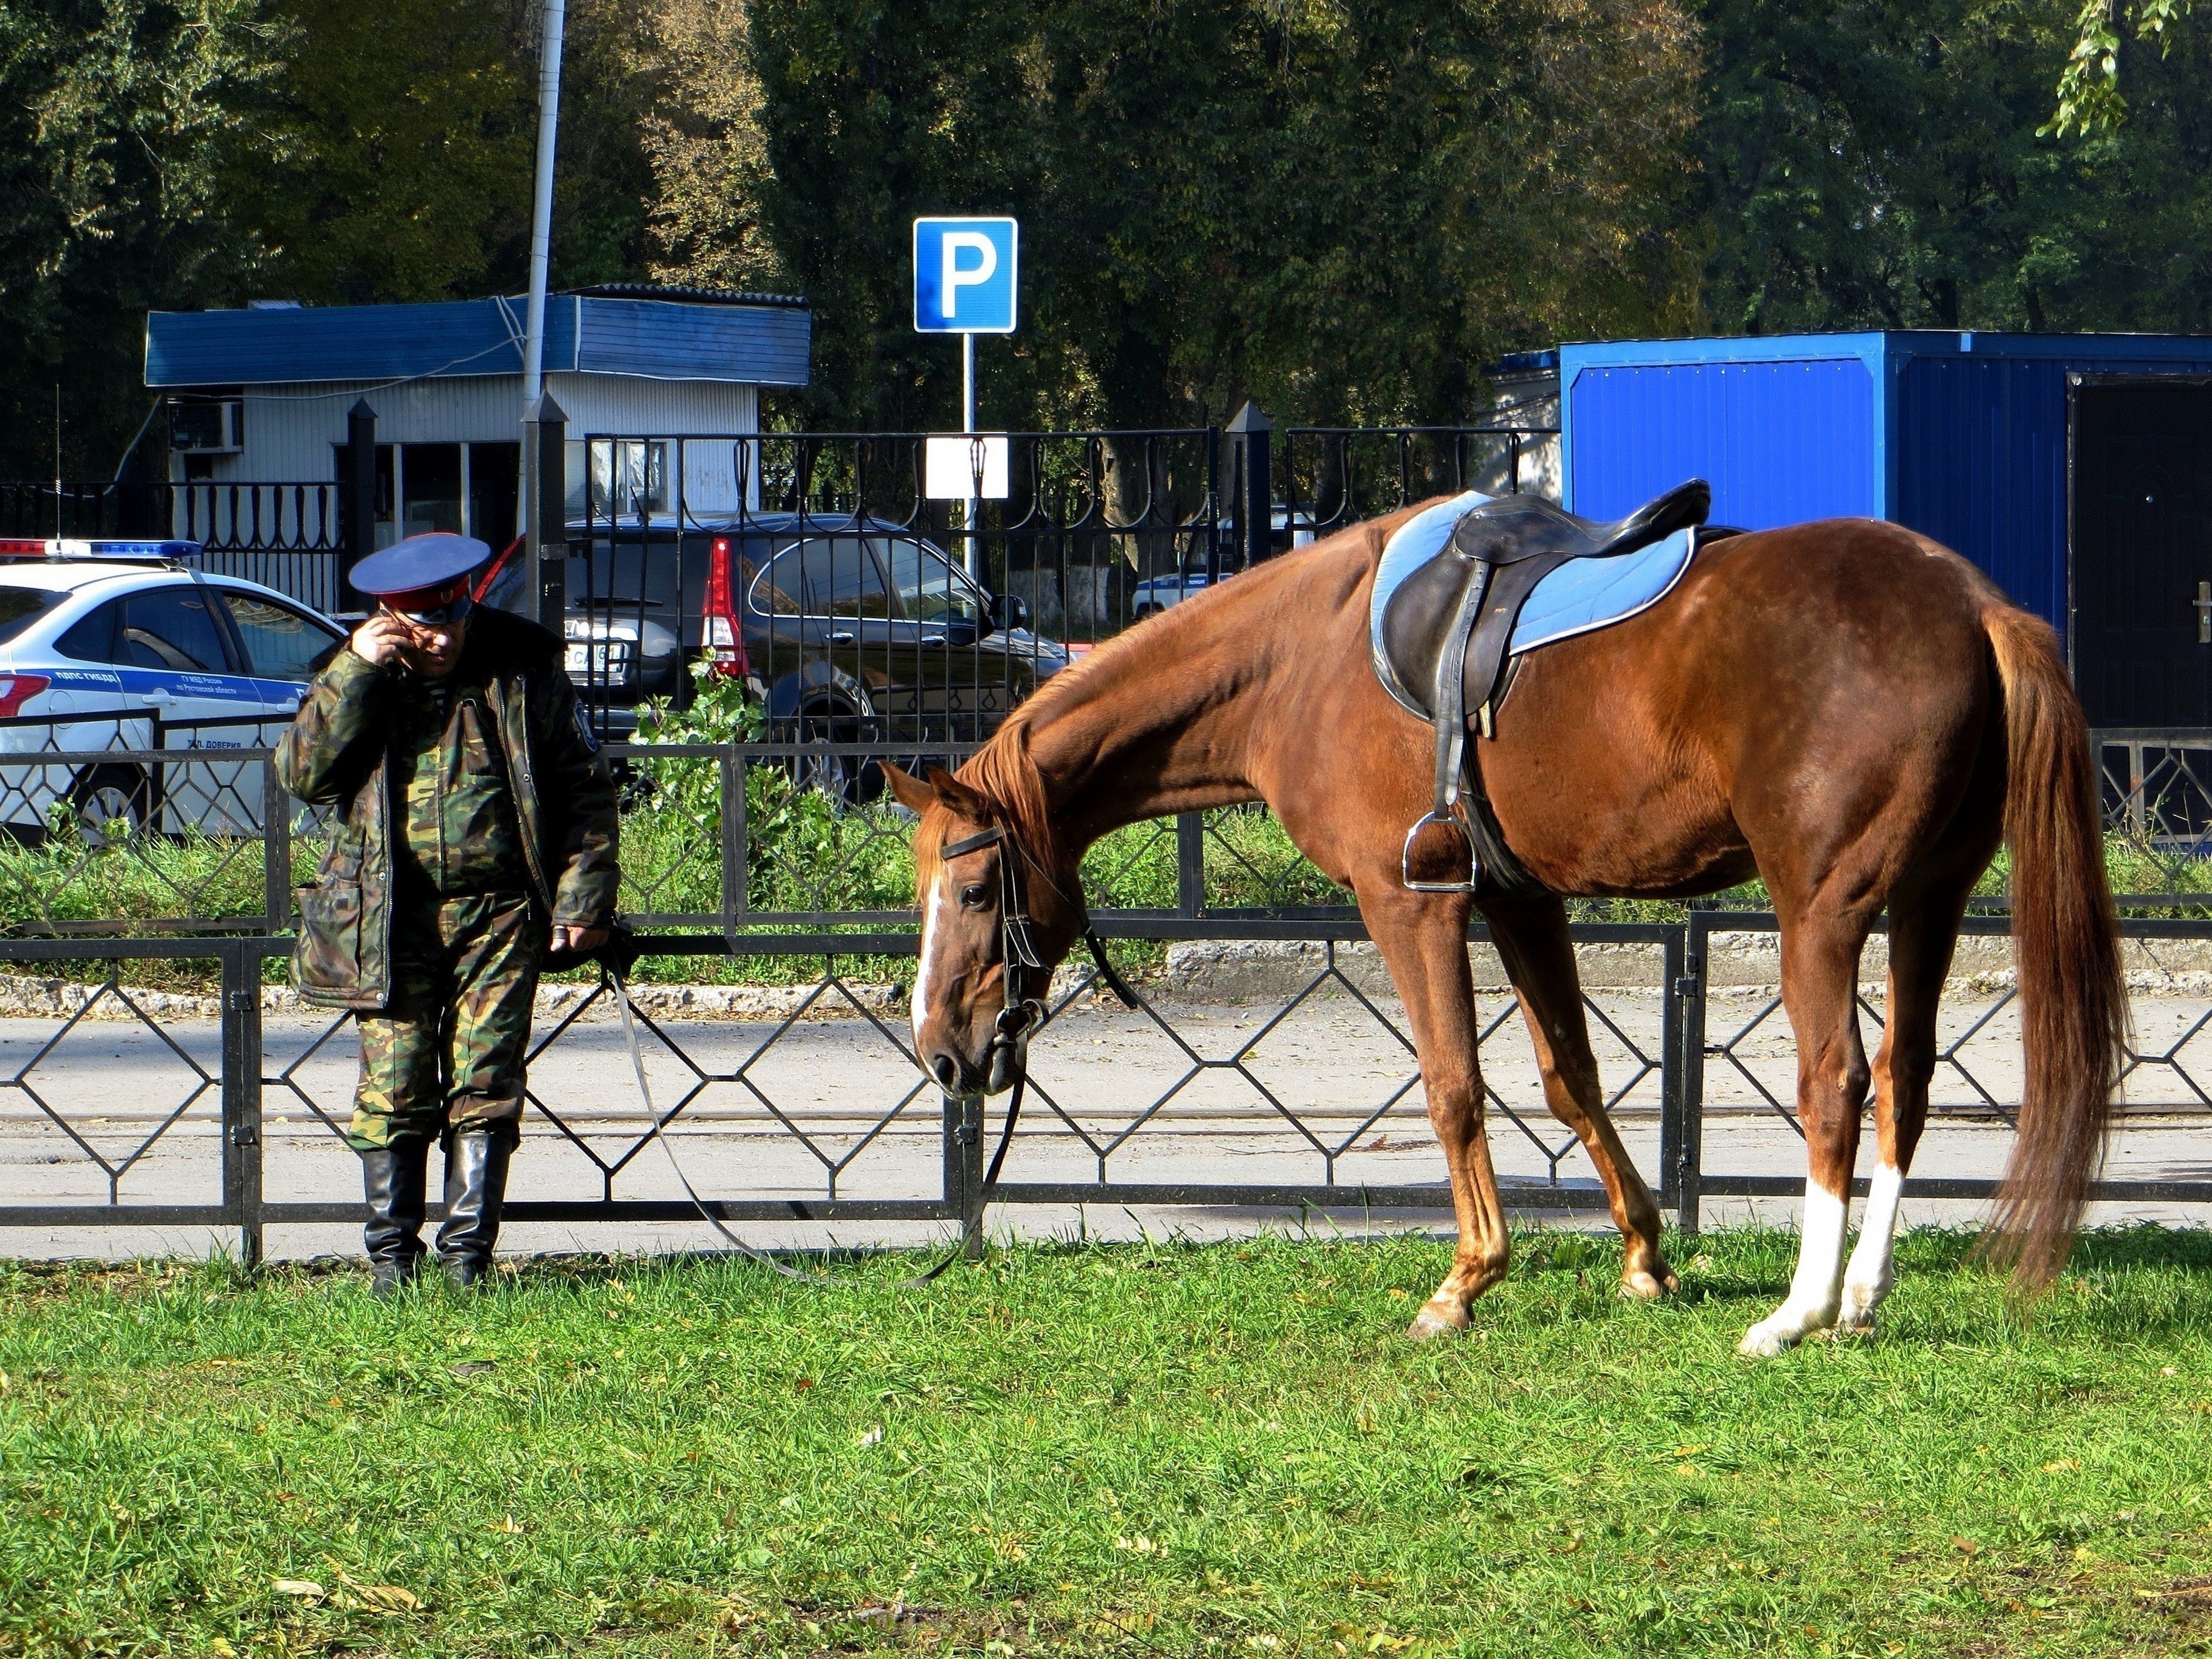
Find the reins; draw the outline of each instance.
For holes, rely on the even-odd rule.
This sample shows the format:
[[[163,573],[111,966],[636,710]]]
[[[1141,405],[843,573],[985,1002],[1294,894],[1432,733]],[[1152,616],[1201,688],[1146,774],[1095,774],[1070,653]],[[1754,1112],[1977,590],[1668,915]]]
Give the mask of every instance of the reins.
[[[1000,1051],[1011,1052],[1017,1070],[1002,1127],[984,1176],[979,1212],[991,1205],[1020,1115],[1027,1084],[1024,1040],[1050,1017],[1042,999],[1023,995],[1018,975],[1046,971],[1035,944],[1020,866],[1026,863],[1083,921],[1082,938],[1104,983],[1131,1010],[1140,1006],[1135,994],[1112,964],[1083,903],[1066,894],[1046,867],[999,823],[977,834],[942,846],[939,857],[948,860],[1003,842],[999,866],[1003,1002],[987,1053],[987,1063]],[[849,1282],[840,1278],[799,1270],[739,1237],[708,1208],[677,1158],[652,1097],[626,980],[628,963],[601,957],[603,984],[612,990],[635,1075],[649,1114],[656,1119],[654,1135],[684,1190],[702,1218],[736,1252],[793,1281],[824,1286]],[[944,1273],[965,1249],[964,1237],[923,1272],[900,1281],[895,1288],[911,1289],[928,1285]]]

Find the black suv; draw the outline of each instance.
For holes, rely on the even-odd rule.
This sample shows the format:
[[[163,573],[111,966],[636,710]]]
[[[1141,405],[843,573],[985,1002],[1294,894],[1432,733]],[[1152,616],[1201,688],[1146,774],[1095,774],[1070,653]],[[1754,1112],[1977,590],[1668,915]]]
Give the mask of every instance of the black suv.
[[[566,624],[570,673],[607,730],[624,729],[638,701],[678,694],[688,664],[706,657],[723,673],[748,680],[766,706],[772,738],[927,744],[980,741],[1041,681],[1068,665],[1066,648],[1030,632],[1019,599],[991,598],[937,547],[910,532],[847,514],[759,514],[716,523],[661,514],[611,526],[605,520],[570,524]]]

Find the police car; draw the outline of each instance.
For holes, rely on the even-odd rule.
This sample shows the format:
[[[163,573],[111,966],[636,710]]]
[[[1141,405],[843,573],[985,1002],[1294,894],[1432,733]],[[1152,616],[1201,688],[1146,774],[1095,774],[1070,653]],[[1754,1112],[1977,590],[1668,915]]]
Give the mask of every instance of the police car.
[[[259,763],[223,763],[214,754],[173,763],[124,758],[36,764],[38,753],[223,750],[264,747],[274,742],[297,708],[317,659],[346,636],[338,624],[276,592],[247,580],[202,572],[197,543],[161,540],[0,540],[0,827],[33,838],[52,829],[64,804],[89,842],[143,829],[227,834],[258,833],[265,784]]]

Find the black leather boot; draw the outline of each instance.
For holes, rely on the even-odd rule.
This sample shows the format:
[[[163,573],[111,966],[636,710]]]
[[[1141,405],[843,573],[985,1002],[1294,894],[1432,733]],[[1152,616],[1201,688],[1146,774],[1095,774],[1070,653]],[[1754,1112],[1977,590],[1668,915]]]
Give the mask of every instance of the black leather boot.
[[[465,1289],[476,1287],[490,1272],[503,1204],[512,1145],[503,1134],[463,1131],[451,1135],[447,1148],[445,1195],[448,1213],[436,1237],[436,1249],[455,1285]]]
[[[428,1141],[412,1139],[386,1148],[362,1152],[365,1196],[371,1214],[363,1236],[372,1266],[372,1293],[380,1298],[390,1298],[415,1277],[425,1249],[419,1235],[425,1218]]]

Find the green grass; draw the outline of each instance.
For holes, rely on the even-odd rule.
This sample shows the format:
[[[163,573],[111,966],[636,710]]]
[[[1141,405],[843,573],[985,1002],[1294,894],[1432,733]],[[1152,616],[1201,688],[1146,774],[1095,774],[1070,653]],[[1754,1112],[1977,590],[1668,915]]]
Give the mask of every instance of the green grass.
[[[435,1291],[384,1307],[352,1270],[0,1269],[0,1654],[821,1654],[1416,1655],[2203,1653],[2212,1629],[2212,1239],[2145,1229],[2091,1238],[2060,1290],[2023,1325],[1955,1234],[1911,1235],[1881,1340],[1747,1363],[1730,1346],[1786,1283],[1794,1241],[1754,1231],[1707,1236],[1671,1304],[1619,1303],[1613,1243],[1559,1234],[1531,1239],[1463,1340],[1416,1347],[1399,1333],[1448,1260],[1434,1240],[1012,1249],[917,1291],[896,1285],[913,1258],[875,1258],[835,1290],[797,1288],[729,1261],[532,1263],[480,1300]]]

